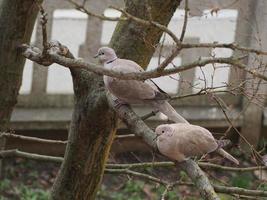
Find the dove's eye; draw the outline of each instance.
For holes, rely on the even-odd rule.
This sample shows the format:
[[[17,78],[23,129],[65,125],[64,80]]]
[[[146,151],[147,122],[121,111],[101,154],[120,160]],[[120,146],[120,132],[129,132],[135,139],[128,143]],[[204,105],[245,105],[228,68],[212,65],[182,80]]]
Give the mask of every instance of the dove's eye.
[[[162,134],[163,133],[166,131],[162,130]]]

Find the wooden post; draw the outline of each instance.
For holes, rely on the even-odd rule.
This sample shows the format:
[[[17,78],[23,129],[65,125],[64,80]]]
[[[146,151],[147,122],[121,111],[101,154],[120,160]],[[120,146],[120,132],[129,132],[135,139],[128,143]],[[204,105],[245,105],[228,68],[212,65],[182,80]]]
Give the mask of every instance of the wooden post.
[[[251,17],[253,14],[255,5],[254,7],[253,5],[254,1],[248,0],[242,0],[237,3],[236,7],[238,10],[238,15],[236,24],[235,39],[234,41],[238,44],[240,44],[243,46],[249,46],[250,44],[250,39],[252,34]],[[242,82],[243,82],[245,78],[245,74],[243,70],[231,67],[230,71],[229,80],[229,84],[234,87],[234,86],[238,85]],[[236,52],[235,51],[234,56],[239,56],[241,52]],[[248,60],[244,60],[245,63]]]
[[[266,96],[261,97],[260,101],[261,101],[260,106],[258,100],[261,94],[265,94],[267,90],[266,84],[261,84],[261,80],[254,77],[247,73],[246,77],[247,83],[246,82],[245,92],[250,95],[255,96],[249,99],[243,97],[243,108],[245,109],[242,129],[241,132],[248,142],[256,148],[257,148],[261,136],[261,132],[263,123],[263,113],[265,100]],[[267,50],[267,37],[266,39],[267,31],[267,17],[265,13],[267,9],[267,1],[263,0],[257,0],[255,1],[251,1],[251,7],[249,8],[254,8],[250,23],[253,29],[250,42],[250,47],[257,48]],[[248,65],[256,70],[258,70],[254,68],[260,67],[262,69],[266,67],[264,65],[267,61],[266,57],[257,56],[259,57],[256,61],[254,53],[249,55]],[[245,150],[250,150],[249,145],[243,140],[241,140],[241,147]]]
[[[187,70],[181,73],[181,76],[179,84],[179,93],[180,95],[184,94],[188,94],[192,93],[192,87],[190,84],[194,82],[196,68],[192,68],[194,69]],[[192,62],[192,60],[197,59],[202,56],[210,56],[211,50],[210,48],[197,48],[193,49],[185,49],[181,51],[180,55],[182,59],[182,64],[186,64]],[[199,38],[185,38],[184,42],[186,43],[190,43],[197,44],[200,42]]]

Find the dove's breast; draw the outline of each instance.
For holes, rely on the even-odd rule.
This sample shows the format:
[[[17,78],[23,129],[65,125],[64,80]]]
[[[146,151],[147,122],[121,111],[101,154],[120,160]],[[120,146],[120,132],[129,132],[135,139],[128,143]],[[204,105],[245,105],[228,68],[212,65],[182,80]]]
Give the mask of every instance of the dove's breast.
[[[178,151],[177,152],[176,141],[174,140],[170,137],[166,137],[163,135],[162,135],[158,137],[157,141],[157,145],[158,149],[161,153],[162,154],[172,159],[180,162],[186,159],[184,154]]]

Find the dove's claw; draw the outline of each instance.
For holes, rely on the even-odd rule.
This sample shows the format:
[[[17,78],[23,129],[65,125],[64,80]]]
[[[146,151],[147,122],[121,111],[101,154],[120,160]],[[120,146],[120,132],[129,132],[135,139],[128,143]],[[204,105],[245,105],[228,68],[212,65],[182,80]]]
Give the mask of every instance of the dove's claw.
[[[119,99],[115,99],[117,100],[114,100],[115,104],[115,106],[114,104],[115,109],[119,109],[122,105],[129,105],[127,103]]]

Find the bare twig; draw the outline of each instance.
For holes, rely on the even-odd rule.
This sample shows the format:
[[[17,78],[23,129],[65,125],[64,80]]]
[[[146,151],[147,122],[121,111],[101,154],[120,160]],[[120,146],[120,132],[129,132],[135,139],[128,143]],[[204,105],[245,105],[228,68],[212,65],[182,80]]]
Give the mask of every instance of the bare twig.
[[[256,150],[248,141],[239,131],[233,124],[232,122],[228,116],[224,108],[224,107],[217,96],[215,95],[214,94],[213,98],[220,107],[227,121],[230,125],[230,126],[234,128],[234,129],[238,134],[246,143],[250,148],[251,152],[255,155],[256,159],[257,160],[259,160],[263,165],[264,163],[261,156]]]
[[[6,150],[0,151],[0,158],[17,157],[27,158],[28,159],[40,161],[46,161],[60,163],[64,160],[63,159],[62,157],[56,157],[43,155],[30,153],[23,152],[16,149],[12,149],[14,150]]]
[[[240,86],[235,87],[225,90],[218,90],[216,89],[224,88],[228,86],[229,88],[229,85],[225,85],[223,86],[211,87],[201,88],[198,92],[189,94],[174,96],[171,97],[171,100],[187,98],[189,97],[205,95],[210,94],[227,93],[229,93],[233,95],[236,95],[235,91],[236,91],[240,90]]]
[[[185,49],[192,48],[228,48],[234,50],[238,50],[240,51],[254,53],[258,55],[267,55],[267,51],[264,51],[257,49],[246,47],[244,47],[234,43],[202,43],[198,44],[182,43],[181,46],[181,48]]]
[[[120,174],[126,174],[144,179],[165,185],[167,187],[168,185],[172,187],[175,185],[182,185],[193,186],[193,183],[185,182],[178,181],[174,183],[169,183],[167,182],[147,174],[145,174],[131,170],[129,170],[133,168],[158,167],[173,167],[176,165],[172,162],[157,162],[153,163],[146,163],[124,164],[106,164],[107,169],[105,169],[105,173]],[[16,149],[8,150],[0,151],[0,158],[19,157],[40,161],[47,161],[51,162],[60,163],[63,161],[63,157],[58,157],[48,156],[30,153],[23,152]],[[249,190],[241,188],[233,187],[229,187],[214,185],[213,186],[216,192],[225,193],[245,195],[252,196],[267,196],[267,192],[258,190]],[[213,164],[209,163],[199,163],[200,166],[206,168],[212,168],[224,170],[244,172],[247,171],[266,169],[266,166],[262,167],[253,167],[243,168],[227,167]],[[194,174],[194,169],[193,172]]]
[[[182,31],[180,37],[180,42],[182,42],[184,38],[187,26],[188,19],[188,15],[189,9],[188,0],[185,0],[185,6],[184,10],[185,10],[184,16],[185,14],[184,19],[184,21]]]
[[[266,191],[256,190],[251,190],[235,187],[228,187],[216,185],[213,185],[216,192],[230,194],[236,194],[252,196],[258,196],[267,197],[267,193]]]
[[[150,181],[158,183],[164,185],[166,188],[165,193],[171,188],[177,185],[195,186],[193,183],[189,182],[178,181],[174,183],[168,183],[164,181],[153,176],[138,172],[127,169],[105,169],[105,173],[116,174],[125,174],[137,177]],[[216,192],[220,193],[233,194],[243,195],[252,196],[256,196],[267,197],[267,193],[266,191],[256,190],[252,190],[235,187],[231,187],[218,185],[213,185],[214,188]]]
[[[40,19],[42,28],[43,45],[43,52],[44,56],[46,54],[49,47],[48,44],[46,25],[47,23],[47,14],[44,9],[42,5],[42,4],[37,1],[36,1],[40,11],[41,17]]]
[[[25,152],[17,150],[18,149],[11,149],[13,150],[8,150],[0,151],[0,156],[3,158],[14,157],[18,157],[36,160],[40,160],[50,162],[59,162],[63,161],[63,157],[56,157]],[[113,169],[134,169],[138,168],[143,169],[151,167],[175,167],[175,163],[171,162],[145,162],[141,163],[123,164],[106,164],[106,168]],[[266,170],[267,166],[244,167],[243,168],[222,166],[215,164],[204,162],[198,162],[199,166],[204,169],[208,169],[212,170],[212,169],[237,172],[243,172],[261,170]]]
[[[156,27],[165,32],[173,39],[177,46],[181,45],[180,44],[180,41],[172,31],[171,31],[165,26],[155,21],[150,21],[139,18],[132,15],[124,10],[120,8],[118,8],[114,6],[111,6],[109,7],[115,10],[119,11],[125,15],[129,20],[132,20],[138,23],[143,25],[148,26],[152,25],[152,26]]]
[[[0,131],[0,137],[10,138],[14,138],[28,141],[41,143],[56,144],[63,144],[63,145],[67,144],[67,141],[53,140],[43,139],[35,137],[24,136],[15,134],[7,133],[1,133]]]
[[[147,174],[142,173],[134,171],[127,169],[105,169],[105,173],[118,174],[125,174],[130,175],[141,178],[147,180],[154,182],[159,183],[163,185],[167,185],[168,183],[162,180]]]
[[[100,15],[92,12],[88,10],[83,6],[85,5],[81,5],[72,0],[68,0],[68,2],[69,2],[73,5],[74,5],[76,9],[88,15],[89,16],[98,18],[102,20],[111,21],[123,21],[130,20],[124,17],[106,17],[106,16],[102,14]]]
[[[180,47],[180,43],[177,42],[177,38],[176,37],[172,37],[172,38],[176,43],[177,46],[167,58],[158,66],[157,70],[160,72],[165,69],[170,62],[179,54],[182,48]],[[188,18],[189,7],[188,6],[188,0],[186,0],[185,3],[185,13],[184,22],[181,34],[179,40],[181,42],[182,42],[184,38],[187,26]],[[166,32],[165,29],[164,31]]]
[[[98,19],[110,21],[132,20],[144,25],[151,25],[155,26],[168,34],[173,39],[177,46],[183,48],[181,49],[194,48],[229,48],[233,50],[239,50],[245,52],[249,52],[254,53],[258,55],[267,55],[267,51],[262,51],[262,50],[245,47],[239,45],[234,43],[225,43],[221,44],[216,42],[214,43],[203,43],[199,44],[181,43],[182,39],[183,41],[184,34],[181,34],[180,39],[178,39],[172,31],[171,31],[165,26],[153,21],[146,20],[133,16],[122,9],[114,7],[110,7],[121,12],[126,15],[123,17],[107,17],[103,15],[99,15],[89,11],[82,5],[80,5],[74,1],[72,0],[67,0],[71,3],[80,11],[85,13],[90,16],[100,18]],[[185,18],[183,28],[184,26],[182,33],[185,32],[186,28],[185,24],[187,24],[188,18],[188,13],[189,9],[188,2],[186,1],[185,7],[185,11],[187,14],[185,14]],[[187,15],[187,20],[186,18]]]
[[[157,70],[159,74],[163,72],[162,71],[166,68],[169,63],[171,63],[172,60],[180,53],[181,49],[182,48],[178,47],[174,49],[173,49],[172,53],[167,57],[164,59],[164,61],[155,69]]]
[[[211,169],[228,171],[239,172],[245,172],[250,171],[263,170],[267,169],[267,166],[263,166],[247,167],[239,168],[241,167],[229,167],[215,164],[204,162],[198,162],[198,164],[201,168],[206,169]],[[126,168],[130,169],[139,168],[158,167],[173,167],[176,165],[172,162],[143,162],[145,163],[141,163],[123,164],[107,164],[106,167],[111,168]]]
[[[141,117],[141,118],[143,121],[151,117],[156,116],[156,114],[160,111],[157,110],[155,111],[153,111]]]
[[[169,29],[165,26],[153,21],[146,20],[133,16],[122,9],[114,7],[110,7],[121,12],[126,15],[123,17],[107,17],[102,14],[100,15],[94,13],[87,10],[83,5],[79,5],[79,4],[72,0],[67,0],[76,7],[76,9],[80,10],[80,11],[85,13],[90,16],[98,18],[102,20],[113,21],[119,21],[132,20],[144,25],[151,25],[155,26],[165,32],[169,34],[176,44],[177,46],[181,46],[183,49],[186,48],[229,48],[233,50],[239,50],[245,52],[249,52],[254,53],[258,55],[267,55],[267,51],[262,51],[262,50],[245,47],[243,47],[237,44],[233,43],[225,43],[221,44],[216,42],[217,43],[207,43],[195,44],[183,43],[179,42],[181,41],[183,37],[181,37],[184,34],[181,34],[180,38],[180,39],[177,38],[174,33],[169,30],[166,29]],[[185,19],[187,15],[187,18],[188,18],[188,15],[189,8],[187,0],[185,6],[185,11],[187,14],[185,14]],[[187,24],[188,19],[187,19],[185,21],[184,19],[184,24]],[[186,30],[186,27],[182,29]],[[185,25],[182,26],[185,27]],[[186,31],[181,31],[184,32]]]

